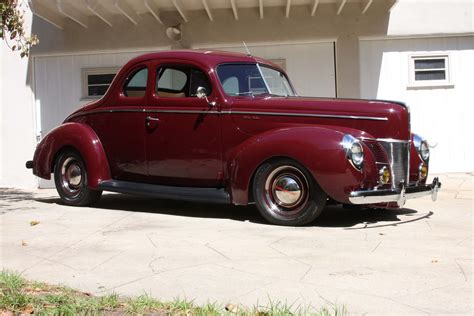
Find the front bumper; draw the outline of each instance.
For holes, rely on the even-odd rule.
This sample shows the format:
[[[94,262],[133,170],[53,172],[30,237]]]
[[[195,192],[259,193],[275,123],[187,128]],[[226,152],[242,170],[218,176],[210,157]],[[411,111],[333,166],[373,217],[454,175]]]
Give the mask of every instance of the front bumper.
[[[407,199],[417,198],[422,196],[431,195],[432,200],[436,201],[438,191],[441,187],[441,184],[436,176],[431,184],[424,185],[410,186],[408,187],[402,182],[397,190],[376,190],[354,191],[349,194],[349,201],[353,204],[374,204],[396,202],[399,207],[402,207],[405,203]]]

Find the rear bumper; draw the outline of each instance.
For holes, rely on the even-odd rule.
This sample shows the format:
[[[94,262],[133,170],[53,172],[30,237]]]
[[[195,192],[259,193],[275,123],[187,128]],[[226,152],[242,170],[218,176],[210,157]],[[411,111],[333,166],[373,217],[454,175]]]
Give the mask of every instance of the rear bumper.
[[[407,186],[402,182],[397,190],[376,190],[354,191],[350,193],[349,200],[352,204],[374,204],[396,202],[399,207],[402,207],[405,203],[407,199],[422,197],[427,195],[431,195],[432,200],[436,201],[438,191],[441,187],[441,184],[436,176],[431,184],[405,187]]]

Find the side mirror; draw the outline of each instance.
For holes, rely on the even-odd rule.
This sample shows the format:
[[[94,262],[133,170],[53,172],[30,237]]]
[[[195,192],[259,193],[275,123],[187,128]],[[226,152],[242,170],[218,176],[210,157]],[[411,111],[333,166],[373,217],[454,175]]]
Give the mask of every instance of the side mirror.
[[[206,99],[207,97],[207,92],[205,88],[200,86],[199,86],[196,91],[196,96],[201,99]]]
[[[207,92],[205,88],[200,86],[196,89],[196,96],[200,99],[205,99],[209,105],[209,106],[214,107],[216,104],[216,102],[214,101],[211,102],[207,97]]]

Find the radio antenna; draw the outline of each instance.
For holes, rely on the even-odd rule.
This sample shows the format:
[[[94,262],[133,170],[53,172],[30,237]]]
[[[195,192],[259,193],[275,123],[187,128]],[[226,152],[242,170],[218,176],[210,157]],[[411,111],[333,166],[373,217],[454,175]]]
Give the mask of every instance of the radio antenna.
[[[246,41],[242,41],[243,45],[245,48],[247,52],[248,57],[249,56],[253,56],[252,55],[250,52],[250,51],[247,46],[245,42]]]

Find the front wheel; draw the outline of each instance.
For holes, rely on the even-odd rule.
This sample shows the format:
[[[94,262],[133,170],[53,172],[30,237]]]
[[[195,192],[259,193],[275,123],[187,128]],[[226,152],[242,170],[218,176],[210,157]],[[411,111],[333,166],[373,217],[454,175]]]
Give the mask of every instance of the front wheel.
[[[101,197],[102,191],[90,189],[87,185],[87,180],[88,180],[86,167],[80,155],[74,151],[69,150],[61,153],[56,160],[54,170],[54,178],[57,191],[62,201],[67,205],[82,206],[89,205],[97,201]]]
[[[292,226],[299,226],[307,224],[313,221],[320,215],[326,204],[327,197],[308,171],[298,163],[289,159],[283,159],[265,163],[259,167],[254,178],[253,189],[253,193],[256,204],[260,212],[265,219],[274,224]]]

